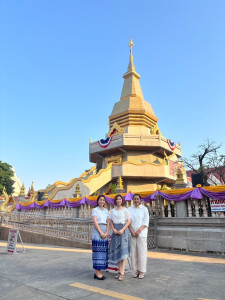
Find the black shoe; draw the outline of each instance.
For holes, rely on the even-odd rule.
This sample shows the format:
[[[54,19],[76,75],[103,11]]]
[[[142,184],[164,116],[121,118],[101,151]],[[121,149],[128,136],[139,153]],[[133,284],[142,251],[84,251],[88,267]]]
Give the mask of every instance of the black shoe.
[[[100,277],[98,277],[95,273],[94,275],[94,279],[101,280],[105,280],[105,277],[104,276]]]

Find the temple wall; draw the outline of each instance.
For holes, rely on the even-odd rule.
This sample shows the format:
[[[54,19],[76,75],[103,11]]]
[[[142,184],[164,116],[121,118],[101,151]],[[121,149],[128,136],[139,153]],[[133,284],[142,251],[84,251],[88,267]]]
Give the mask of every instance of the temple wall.
[[[151,133],[151,132],[150,128],[149,128],[145,126],[128,126],[130,127],[125,127],[125,132],[128,134],[132,134],[137,135],[135,134],[146,135],[150,135]]]
[[[157,248],[166,248],[193,251],[214,252],[218,252],[225,253],[225,218],[161,218],[156,221]]]
[[[154,190],[158,187],[157,186],[156,184],[149,183],[149,180],[142,180],[141,182],[132,180],[126,180],[126,188],[129,193],[130,190],[133,194],[134,193],[140,192],[144,190],[147,191]]]
[[[57,192],[53,199],[52,200],[62,199],[67,198],[74,198],[73,194],[75,194],[76,193],[75,188],[78,183],[80,187],[81,196],[82,195],[90,195],[89,190],[89,188],[87,186],[83,185],[81,181],[77,181],[68,189],[63,189]]]
[[[155,151],[151,150],[148,150],[150,151],[129,151],[127,155],[127,160],[131,162],[140,163],[152,163],[156,161],[156,163],[161,164],[163,163],[163,159],[158,155],[152,154],[150,153]]]
[[[128,177],[132,177],[132,175],[138,179],[138,177],[142,179],[142,178],[146,176],[150,178],[152,178],[157,177],[161,179],[163,177],[164,177],[167,166],[163,165],[158,166],[152,165],[137,165],[130,163],[128,163],[121,166],[113,166],[113,177],[119,177],[117,176]]]

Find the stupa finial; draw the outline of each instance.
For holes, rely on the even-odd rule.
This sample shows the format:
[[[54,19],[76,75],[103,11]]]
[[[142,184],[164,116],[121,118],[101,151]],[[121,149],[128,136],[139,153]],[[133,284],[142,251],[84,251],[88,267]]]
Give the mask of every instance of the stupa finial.
[[[133,61],[132,49],[134,46],[134,44],[131,37],[130,40],[130,41],[128,45],[130,49],[130,61]]]

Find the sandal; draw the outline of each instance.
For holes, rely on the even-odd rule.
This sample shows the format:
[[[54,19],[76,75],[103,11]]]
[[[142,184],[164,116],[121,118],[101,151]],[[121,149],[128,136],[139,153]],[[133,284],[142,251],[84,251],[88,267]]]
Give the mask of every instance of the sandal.
[[[124,274],[120,274],[118,278],[119,281],[123,281],[125,276]]]
[[[117,279],[118,279],[120,275],[120,272],[119,272],[114,276],[116,280]]]
[[[140,272],[139,275],[138,279],[143,279],[145,274],[144,272]]]
[[[134,275],[133,274],[133,278],[138,278],[140,273],[139,271],[136,271]]]

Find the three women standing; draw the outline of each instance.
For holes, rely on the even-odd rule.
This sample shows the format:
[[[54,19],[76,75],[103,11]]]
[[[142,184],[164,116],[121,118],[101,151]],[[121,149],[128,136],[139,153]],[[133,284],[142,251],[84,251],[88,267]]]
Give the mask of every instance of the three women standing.
[[[147,208],[141,205],[141,197],[138,193],[133,196],[134,206],[129,207],[129,209],[123,207],[124,201],[121,195],[116,195],[114,202],[115,207],[111,210],[111,214],[109,217],[109,212],[104,206],[106,201],[104,195],[100,195],[97,200],[97,207],[93,209],[92,216],[93,216],[94,226],[92,241],[93,259],[93,267],[95,270],[94,278],[100,280],[104,280],[105,278],[102,274],[101,270],[104,270],[108,268],[108,259],[118,263],[119,269],[119,273],[114,277],[120,281],[124,280],[124,276],[126,260],[130,255],[130,249],[131,251],[131,258],[133,274],[133,278],[143,279],[146,271],[147,257],[147,237],[149,222],[149,214]],[[108,235],[110,224],[113,232],[108,253]],[[130,240],[128,230],[128,226],[131,233],[131,248],[130,245]]]
[[[93,209],[92,214],[94,225],[92,240],[92,251],[93,267],[95,270],[94,278],[100,280],[104,280],[105,278],[102,274],[102,270],[106,270],[108,267],[108,244],[109,222],[109,214],[108,210],[104,207],[106,201],[104,195],[100,195],[97,199],[97,207]]]

